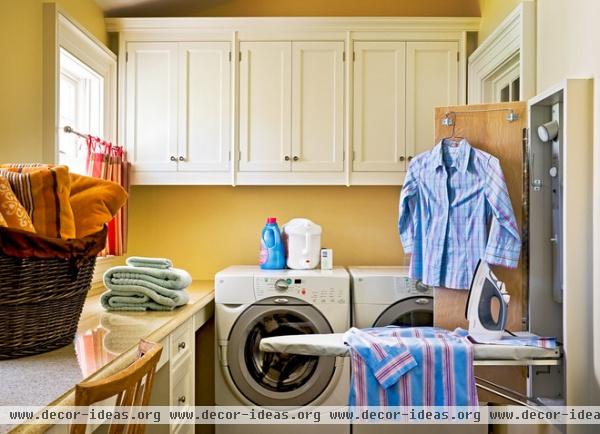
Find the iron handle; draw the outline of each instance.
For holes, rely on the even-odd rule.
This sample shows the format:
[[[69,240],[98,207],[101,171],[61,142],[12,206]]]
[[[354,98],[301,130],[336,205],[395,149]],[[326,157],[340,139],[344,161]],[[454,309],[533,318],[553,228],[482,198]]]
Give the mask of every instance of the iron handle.
[[[284,159],[286,161],[290,161],[290,157],[289,156],[285,156]]]
[[[405,157],[404,156],[400,156],[399,159],[399,161],[403,162],[404,160],[405,162]]]
[[[186,397],[183,395],[179,397],[178,400],[179,403],[184,404],[186,401]]]
[[[186,348],[186,344],[185,342],[181,342],[178,344],[178,348],[181,350],[185,349]]]
[[[294,156],[293,159],[293,161],[298,161],[299,159],[299,157],[298,156]]]
[[[171,156],[170,159],[170,160],[174,162],[177,161],[176,157],[175,156]]]
[[[185,161],[185,158],[183,156],[179,156],[179,161]]]

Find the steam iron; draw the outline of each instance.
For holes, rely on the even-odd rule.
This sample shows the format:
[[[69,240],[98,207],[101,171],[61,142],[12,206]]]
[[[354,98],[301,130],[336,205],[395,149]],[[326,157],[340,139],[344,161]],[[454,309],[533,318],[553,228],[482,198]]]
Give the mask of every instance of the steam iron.
[[[501,339],[506,325],[507,318],[508,304],[510,296],[506,290],[504,283],[498,280],[486,262],[480,260],[476,268],[470,287],[465,314],[469,324],[469,334],[475,341],[483,343],[493,342]],[[497,319],[495,319],[492,310],[492,302],[495,298],[498,302],[499,308]]]

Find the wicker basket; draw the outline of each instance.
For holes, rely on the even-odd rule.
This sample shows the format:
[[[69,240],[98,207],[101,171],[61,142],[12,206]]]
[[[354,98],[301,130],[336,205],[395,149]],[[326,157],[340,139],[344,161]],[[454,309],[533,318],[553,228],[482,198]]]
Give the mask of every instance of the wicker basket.
[[[72,343],[87,293],[90,288],[97,254],[103,247],[105,240],[105,231],[83,240],[54,240],[16,231],[0,230],[0,360],[29,356],[53,350]]]

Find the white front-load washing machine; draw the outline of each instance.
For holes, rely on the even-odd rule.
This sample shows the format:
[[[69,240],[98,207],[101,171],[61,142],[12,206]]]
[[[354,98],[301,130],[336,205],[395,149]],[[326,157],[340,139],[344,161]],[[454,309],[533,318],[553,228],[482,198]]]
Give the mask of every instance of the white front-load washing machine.
[[[425,285],[420,282],[410,278],[408,267],[388,267],[358,266],[349,268],[351,279],[353,303],[352,302],[353,314],[352,324],[358,328],[364,328],[394,325],[406,327],[423,326],[433,326],[434,303],[433,288]]]
[[[347,406],[349,387],[349,361],[341,357],[322,357],[262,352],[259,348],[260,339],[267,337],[298,334],[341,333],[350,327],[350,281],[348,272],[341,267],[330,270],[263,270],[255,266],[232,266],[216,274],[215,279],[216,360],[215,379],[215,403],[219,406],[238,406],[243,405],[268,407],[289,406],[302,410],[310,406]],[[279,425],[266,421],[264,425],[216,425],[216,433],[280,433],[283,429],[288,433],[350,433],[347,425],[320,425],[316,424],[290,425]]]

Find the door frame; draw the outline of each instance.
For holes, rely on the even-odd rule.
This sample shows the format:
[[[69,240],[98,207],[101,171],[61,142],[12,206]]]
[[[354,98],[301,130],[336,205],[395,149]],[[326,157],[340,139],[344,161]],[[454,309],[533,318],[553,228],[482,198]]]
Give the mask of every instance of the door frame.
[[[500,71],[514,61],[514,56],[518,57],[520,84],[520,93],[519,100],[524,101],[534,96],[536,92],[536,11],[535,2],[530,0],[523,0],[479,46],[468,58],[468,104],[494,103],[496,101],[485,101],[485,89],[491,87],[496,73]]]

